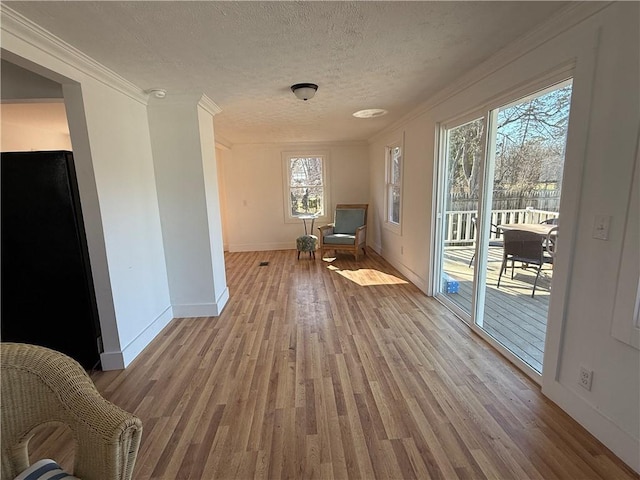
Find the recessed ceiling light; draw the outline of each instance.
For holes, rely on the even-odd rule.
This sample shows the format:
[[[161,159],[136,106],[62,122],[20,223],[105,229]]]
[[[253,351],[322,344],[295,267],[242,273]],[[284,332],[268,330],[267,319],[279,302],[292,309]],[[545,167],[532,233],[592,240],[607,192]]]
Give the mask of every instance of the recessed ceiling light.
[[[383,109],[364,109],[366,110],[361,110],[354,113],[353,114],[354,117],[361,118],[371,118],[378,117],[384,115],[388,113],[388,111]]]
[[[151,95],[159,99],[165,98],[167,93],[165,89],[157,88],[152,88],[145,91],[148,95]]]

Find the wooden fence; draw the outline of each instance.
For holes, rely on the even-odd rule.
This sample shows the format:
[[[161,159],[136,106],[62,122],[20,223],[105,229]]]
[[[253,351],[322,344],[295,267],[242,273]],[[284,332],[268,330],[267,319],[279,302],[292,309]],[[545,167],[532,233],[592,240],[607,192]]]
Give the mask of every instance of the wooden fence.
[[[560,191],[556,189],[551,190],[517,191],[495,191],[492,195],[492,205],[495,210],[514,210],[532,208],[537,210],[554,211],[559,210],[560,196]],[[449,195],[450,209],[458,211],[473,210],[477,208],[478,204],[478,197],[470,197],[468,193],[453,193]]]

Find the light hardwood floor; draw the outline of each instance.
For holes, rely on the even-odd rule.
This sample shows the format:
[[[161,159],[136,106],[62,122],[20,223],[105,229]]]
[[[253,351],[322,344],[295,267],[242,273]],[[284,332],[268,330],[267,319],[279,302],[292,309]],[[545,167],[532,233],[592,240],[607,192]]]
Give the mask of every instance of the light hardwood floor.
[[[333,263],[296,255],[294,250],[225,254],[230,299],[222,314],[217,318],[174,319],[126,370],[91,373],[99,390],[110,400],[142,418],[144,431],[134,476],[135,480],[158,479],[432,479],[638,479],[635,474],[589,433],[540,393],[540,388],[483,341],[437,301],[427,297],[372,251],[356,264],[351,256],[340,254]],[[48,442],[62,463],[70,461],[69,450],[61,446],[63,435],[56,432]]]

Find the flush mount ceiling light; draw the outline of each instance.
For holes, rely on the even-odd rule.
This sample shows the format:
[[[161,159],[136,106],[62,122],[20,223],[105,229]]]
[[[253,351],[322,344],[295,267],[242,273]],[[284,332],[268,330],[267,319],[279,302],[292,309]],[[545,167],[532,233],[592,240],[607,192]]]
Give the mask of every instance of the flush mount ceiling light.
[[[364,109],[366,110],[361,110],[356,112],[352,114],[354,117],[361,118],[371,118],[378,117],[384,115],[388,113],[388,111],[383,109]]]
[[[156,98],[160,99],[165,98],[167,93],[165,89],[157,88],[151,88],[153,89],[146,90],[146,93],[155,97]]]
[[[313,97],[318,89],[318,85],[311,83],[299,83],[291,86],[292,91],[296,96],[298,98],[305,101]]]

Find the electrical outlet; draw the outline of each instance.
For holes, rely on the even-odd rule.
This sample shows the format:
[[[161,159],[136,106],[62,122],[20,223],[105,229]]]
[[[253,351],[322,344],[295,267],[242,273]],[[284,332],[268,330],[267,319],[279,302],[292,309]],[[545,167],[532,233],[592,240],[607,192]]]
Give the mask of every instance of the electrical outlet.
[[[593,377],[593,371],[588,369],[582,365],[580,368],[579,378],[578,381],[579,385],[586,389],[590,391],[591,389]]]

